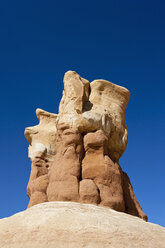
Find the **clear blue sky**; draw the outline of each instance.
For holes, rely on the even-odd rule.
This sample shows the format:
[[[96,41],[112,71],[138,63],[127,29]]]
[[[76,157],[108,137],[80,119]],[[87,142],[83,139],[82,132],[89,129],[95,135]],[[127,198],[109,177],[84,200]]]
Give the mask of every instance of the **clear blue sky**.
[[[144,211],[149,216],[149,221],[165,226],[165,165],[164,161],[165,139],[165,24],[165,1],[154,0],[113,0],[92,1],[88,0],[78,1],[59,1],[53,0],[41,1],[10,1],[0,1],[0,119],[1,138],[0,143],[0,166],[1,170],[0,191],[0,218],[8,216],[25,209],[28,203],[28,198],[26,194],[26,188],[30,172],[30,162],[28,158],[28,143],[24,137],[24,128],[38,123],[35,114],[35,109],[39,107],[47,111],[57,113],[63,86],[62,82],[64,73],[69,69],[77,71],[81,76],[91,81],[95,79],[102,78],[126,87],[130,90],[131,96],[126,115],[129,136],[127,149],[120,162],[122,167],[129,175],[137,197]]]

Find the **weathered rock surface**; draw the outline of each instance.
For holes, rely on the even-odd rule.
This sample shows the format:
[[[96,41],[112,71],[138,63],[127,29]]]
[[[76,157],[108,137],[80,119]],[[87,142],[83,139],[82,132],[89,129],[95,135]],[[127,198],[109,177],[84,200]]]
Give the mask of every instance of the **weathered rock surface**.
[[[25,136],[29,143],[29,157],[31,161],[37,157],[46,158],[50,160],[54,160],[51,158],[55,155],[55,151],[56,131],[56,124],[57,114],[53,114],[45,111],[41,109],[37,109],[36,112],[37,117],[39,121],[39,124],[35,126],[26,128],[25,131]]]
[[[49,185],[47,191],[48,201],[53,201],[57,200],[62,201],[79,201],[79,191],[80,169],[80,163],[82,155],[82,137],[79,131],[75,127],[71,128],[66,124],[61,124],[57,126],[56,152],[55,159],[49,171]]]
[[[30,207],[39,203],[46,202],[48,201],[47,193],[46,193],[49,181],[48,176],[48,168],[49,166],[44,159],[39,158],[35,158],[32,163],[31,168],[31,173],[29,181],[27,188],[27,193],[30,199],[30,201],[28,205],[28,207]]]
[[[125,208],[123,192],[122,185],[122,171],[117,163],[113,163],[108,154],[106,150],[108,141],[106,136],[102,130],[96,131],[98,132],[89,133],[85,135],[84,140],[85,156],[82,162],[82,179],[92,179],[99,191],[100,199],[100,205],[108,206],[113,209],[124,212]]]
[[[63,95],[62,99],[60,103],[58,119],[60,123],[68,123],[72,126],[76,126],[80,131],[85,133],[90,132],[96,131],[101,129],[107,134],[108,140],[108,146],[111,153],[115,159],[119,159],[125,150],[127,143],[127,129],[125,121],[125,117],[126,107],[128,103],[130,96],[129,91],[125,88],[111,83],[105,80],[95,80],[89,84],[89,82],[79,76],[76,72],[68,71],[64,77],[64,88]]]
[[[109,209],[89,204],[84,204],[68,202],[48,202],[40,204],[7,218],[1,219],[0,222],[0,248],[52,248],[56,247],[61,248],[73,248],[77,247],[100,248],[165,248],[165,228],[161,227],[161,226],[145,222],[139,218]]]
[[[118,211],[131,214],[147,220],[147,216],[143,212],[134,192],[128,176],[122,170],[119,164],[119,159],[125,150],[127,143],[127,129],[125,121],[125,114],[130,95],[127,89],[104,80],[96,80],[90,83],[89,81],[79,76],[76,72],[68,71],[64,77],[64,89],[62,98],[60,103],[58,115],[50,113],[40,109],[35,110],[40,124],[25,129],[25,136],[29,143],[29,157],[32,162],[30,179],[27,188],[27,193],[30,199],[28,207],[44,202],[57,201],[69,201],[89,203],[108,207]]]

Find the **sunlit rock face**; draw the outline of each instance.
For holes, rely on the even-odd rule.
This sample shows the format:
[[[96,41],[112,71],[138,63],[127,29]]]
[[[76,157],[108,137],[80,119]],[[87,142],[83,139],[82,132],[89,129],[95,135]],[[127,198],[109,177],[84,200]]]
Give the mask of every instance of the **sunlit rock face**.
[[[50,160],[52,159],[56,152],[55,151],[56,131],[56,123],[57,115],[45,111],[41,109],[37,109],[36,112],[37,117],[39,121],[39,124],[35,126],[26,128],[25,131],[25,136],[30,145],[29,146],[29,157],[32,161],[35,157],[42,157],[46,158]]]
[[[63,95],[62,99],[60,103],[58,119],[60,123],[68,123],[72,126],[76,126],[80,131],[82,133],[93,132],[101,129],[105,132],[108,138],[108,148],[112,155],[115,160],[118,160],[126,149],[127,141],[127,129],[125,121],[125,117],[126,107],[128,103],[130,97],[130,93],[127,89],[104,80],[96,80],[90,83],[86,80],[82,78],[75,72],[70,71],[65,74],[64,79],[64,88]]]
[[[135,215],[147,220],[147,216],[143,212],[134,194],[132,186],[128,177],[122,170],[119,164],[119,160],[126,148],[127,142],[127,127],[125,121],[126,108],[129,100],[130,94],[127,89],[104,80],[95,80],[91,83],[87,80],[79,76],[76,72],[68,71],[64,76],[64,86],[63,95],[59,107],[59,114],[53,114],[37,108],[36,113],[40,123],[36,126],[25,129],[25,136],[29,143],[29,157],[32,162],[31,173],[27,189],[30,200],[28,207],[44,202],[51,201],[73,201],[85,203],[90,203],[108,207],[118,211]]]
[[[111,209],[91,204],[86,204],[74,202],[55,201],[53,202],[47,202],[40,204],[38,204],[22,212],[13,215],[13,216],[6,218],[0,220],[0,248],[54,248],[56,247],[61,248],[109,248],[165,248],[165,228],[158,225],[143,221],[142,219],[123,213],[115,211]],[[92,189],[94,189],[91,184],[87,184],[88,192],[90,192],[90,185]]]

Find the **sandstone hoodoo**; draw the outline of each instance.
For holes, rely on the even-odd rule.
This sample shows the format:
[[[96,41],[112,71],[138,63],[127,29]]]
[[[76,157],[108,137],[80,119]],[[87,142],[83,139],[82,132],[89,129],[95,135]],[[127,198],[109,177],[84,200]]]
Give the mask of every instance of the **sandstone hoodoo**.
[[[59,114],[52,114],[40,109],[36,109],[36,114],[39,120],[39,125],[25,129],[25,136],[29,143],[29,157],[32,163],[30,179],[27,188],[27,193],[30,199],[28,208],[39,203],[54,201],[68,201],[93,204],[108,207],[112,209],[134,215],[146,220],[147,218],[142,209],[133,191],[133,188],[127,175],[120,167],[119,160],[126,148],[128,135],[125,120],[126,109],[130,95],[129,91],[125,88],[104,80],[95,80],[91,83],[87,80],[79,76],[76,72],[68,71],[64,77],[64,86],[63,95],[59,107]]]

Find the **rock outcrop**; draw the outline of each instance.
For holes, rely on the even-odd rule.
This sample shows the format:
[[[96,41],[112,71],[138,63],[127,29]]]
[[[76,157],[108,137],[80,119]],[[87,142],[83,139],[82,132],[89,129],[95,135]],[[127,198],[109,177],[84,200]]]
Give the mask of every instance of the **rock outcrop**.
[[[74,248],[76,247],[101,248],[165,248],[165,228],[154,224],[148,223],[139,218],[123,213],[112,210],[108,208],[99,207],[91,204],[85,204],[70,202],[46,202],[32,207],[24,211],[7,218],[1,219],[0,222],[0,247],[5,248],[52,248],[56,247],[61,248]]]
[[[81,77],[76,72],[68,71],[64,77],[64,89],[62,98],[59,107],[59,114],[55,114],[49,113],[41,109],[37,109],[36,113],[39,120],[39,125],[25,129],[25,135],[29,143],[29,157],[32,162],[31,174],[27,188],[27,192],[30,199],[28,207],[44,202],[51,201],[71,201],[85,203],[90,203],[111,208],[118,211],[131,214],[147,220],[147,216],[143,212],[135,196],[132,186],[128,177],[122,170],[119,164],[119,159],[125,150],[127,143],[127,129],[125,121],[126,108],[129,100],[130,94],[128,90],[104,80],[96,80],[90,83]]]

